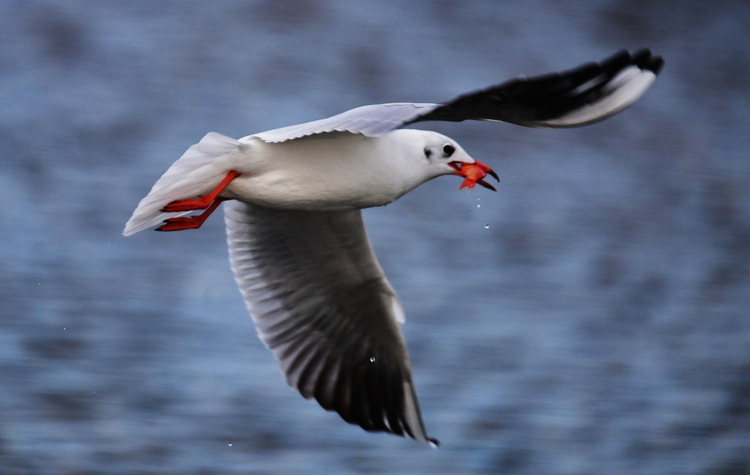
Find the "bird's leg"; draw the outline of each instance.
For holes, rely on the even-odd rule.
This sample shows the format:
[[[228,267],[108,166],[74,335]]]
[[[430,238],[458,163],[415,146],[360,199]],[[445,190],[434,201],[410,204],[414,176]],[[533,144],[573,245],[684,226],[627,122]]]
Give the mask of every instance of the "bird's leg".
[[[228,186],[231,181],[241,174],[233,170],[228,172],[224,179],[207,195],[199,195],[197,199],[186,199],[173,201],[164,206],[161,210],[163,212],[179,212],[197,210],[204,210],[202,214],[186,217],[179,217],[169,218],[164,221],[164,224],[155,229],[158,231],[175,231],[199,228],[211,214],[225,199],[217,196]]]
[[[165,220],[163,225],[159,226],[154,230],[161,231],[176,231],[190,229],[196,229],[200,227],[211,214],[225,199],[223,198],[218,198],[212,201],[202,214],[186,217],[179,217],[169,218]]]
[[[224,190],[228,186],[231,181],[240,175],[240,173],[232,170],[226,176],[208,195],[199,195],[197,199],[185,199],[173,201],[164,206],[161,210],[163,212],[177,212],[207,209],[216,199],[220,192]]]

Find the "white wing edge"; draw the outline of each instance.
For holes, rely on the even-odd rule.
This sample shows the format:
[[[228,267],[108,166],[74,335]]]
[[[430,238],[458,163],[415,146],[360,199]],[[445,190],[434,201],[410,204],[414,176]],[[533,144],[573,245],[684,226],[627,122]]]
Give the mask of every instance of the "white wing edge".
[[[372,137],[381,136],[436,108],[440,104],[422,103],[386,103],[361,106],[324,119],[289,126],[251,135],[269,143],[283,142],[317,134],[336,132],[344,132]]]
[[[656,78],[656,74],[649,70],[642,70],[637,66],[633,65],[624,69],[616,76],[610,82],[607,86],[608,92],[601,98],[593,103],[587,104],[559,118],[543,121],[540,125],[552,127],[571,127],[595,122],[612,115],[628,107],[641,97],[649,88]]]

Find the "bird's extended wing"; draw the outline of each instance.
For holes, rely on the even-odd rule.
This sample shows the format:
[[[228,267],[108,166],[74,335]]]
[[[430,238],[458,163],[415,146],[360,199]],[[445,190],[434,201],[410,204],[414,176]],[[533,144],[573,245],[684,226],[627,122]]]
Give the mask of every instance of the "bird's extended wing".
[[[587,63],[571,70],[528,78],[520,77],[483,90],[463,95],[445,104],[415,103],[393,103],[362,106],[328,118],[272,130],[253,135],[267,142],[281,142],[316,134],[335,132],[359,133],[368,136],[379,136],[408,124],[424,121],[496,120],[532,127],[573,127],[600,121],[624,109],[634,102],[648,89],[663,66],[663,59],[646,49],[632,53],[621,51],[598,63]]]
[[[650,86],[663,66],[663,59],[644,49],[632,54],[623,50],[598,63],[591,62],[567,71],[528,78],[520,77],[490,88],[461,96],[407,122],[409,123],[432,120],[461,121],[469,119],[502,121],[530,127],[573,127],[600,121],[626,108],[638,99]]]
[[[371,431],[385,431],[433,444],[438,443],[426,435],[412,383],[407,350],[397,322],[403,318],[401,306],[394,291],[386,279],[369,245],[360,211],[316,212],[267,209],[237,201],[225,202],[225,214],[231,267],[262,341],[274,353],[289,383],[306,398],[315,398],[323,408],[338,412],[343,419]]]

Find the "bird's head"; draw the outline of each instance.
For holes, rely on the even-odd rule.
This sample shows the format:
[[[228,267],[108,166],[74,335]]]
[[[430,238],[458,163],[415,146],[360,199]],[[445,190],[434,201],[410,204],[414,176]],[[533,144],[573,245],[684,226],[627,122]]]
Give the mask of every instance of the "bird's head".
[[[465,152],[462,147],[449,137],[433,132],[426,132],[424,138],[423,155],[429,166],[435,172],[435,176],[450,174],[465,177],[458,190],[465,188],[471,189],[477,184],[489,189],[497,191],[492,185],[483,180],[488,174],[499,181],[498,175],[489,167],[474,159]]]

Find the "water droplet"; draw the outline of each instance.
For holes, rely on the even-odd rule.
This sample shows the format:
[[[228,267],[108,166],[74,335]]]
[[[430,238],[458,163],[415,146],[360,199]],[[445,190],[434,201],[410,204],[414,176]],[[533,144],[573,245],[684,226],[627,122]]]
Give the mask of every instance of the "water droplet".
[[[230,442],[229,444],[228,442],[228,447],[232,447],[233,444]]]
[[[485,223],[484,226],[485,229],[489,229],[490,226],[489,223]]]
[[[370,362],[374,363],[376,360],[376,358],[374,357],[370,357],[369,360]]]
[[[481,208],[481,204],[479,199],[477,199],[476,206],[477,208]]]

